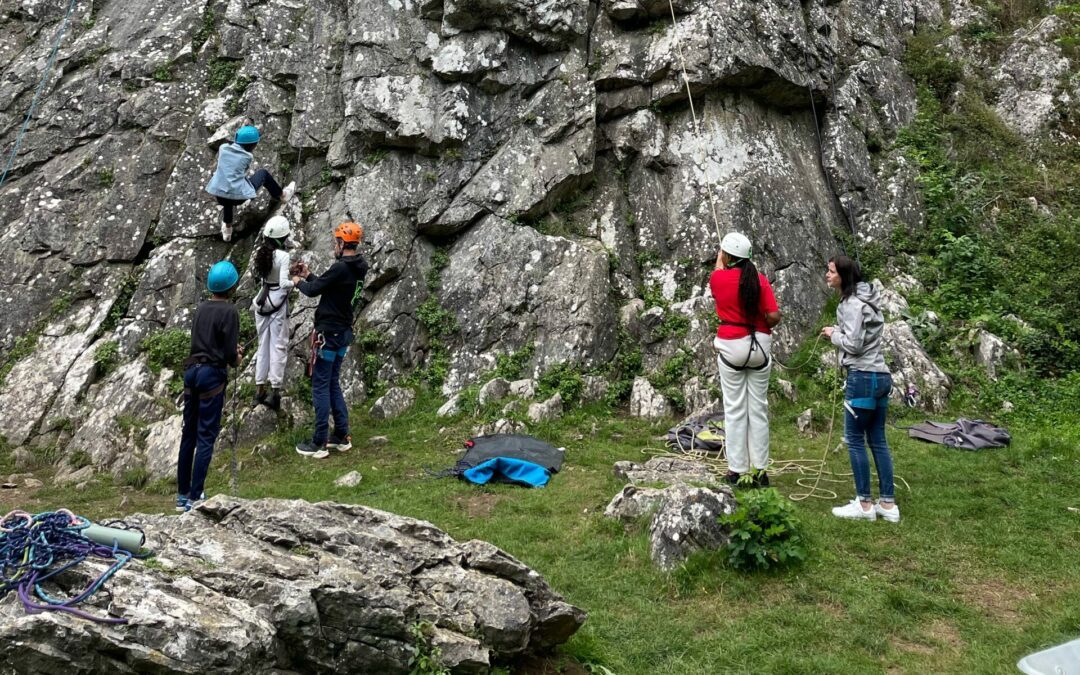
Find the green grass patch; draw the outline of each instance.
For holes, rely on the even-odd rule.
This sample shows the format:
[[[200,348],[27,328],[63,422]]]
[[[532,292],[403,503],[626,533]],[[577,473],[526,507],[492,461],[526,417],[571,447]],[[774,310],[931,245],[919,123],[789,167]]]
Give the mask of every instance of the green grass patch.
[[[642,448],[658,447],[654,439],[669,425],[615,416],[602,406],[572,408],[563,420],[537,425],[529,431],[568,450],[566,466],[544,490],[527,490],[510,486],[473,486],[451,479],[431,479],[419,466],[450,467],[474,420],[466,417],[449,422],[434,415],[440,399],[425,392],[408,417],[377,422],[355,409],[352,435],[358,450],[316,463],[296,455],[290,446],[310,434],[309,428],[288,429],[269,439],[277,453],[259,457],[241,449],[240,496],[354,502],[433,522],[459,540],[488,539],[539,571],[567,600],[589,611],[588,623],[560,650],[563,655],[625,675],[656,673],[781,672],[1006,672],[1023,654],[1073,638],[1080,618],[1080,561],[1074,553],[1080,483],[1080,431],[1075,422],[1051,428],[1016,424],[1012,448],[973,454],[920,443],[889,427],[897,472],[911,487],[898,486],[902,523],[857,523],[835,519],[828,511],[841,500],[811,500],[790,505],[805,537],[806,560],[790,569],[748,573],[729,565],[726,552],[698,555],[672,574],[657,572],[648,559],[647,527],[625,528],[601,515],[604,506],[623,485],[610,471],[615,460],[643,461]],[[40,509],[61,504],[92,517],[114,517],[123,494],[135,509],[154,512],[170,507],[172,495],[93,483],[83,492],[46,486],[21,508]],[[779,402],[772,407],[774,458],[821,457],[824,437],[806,438],[793,431],[800,406]],[[846,455],[828,453],[826,462],[841,483],[826,484],[847,499],[852,492]],[[227,492],[227,453],[217,453],[207,490],[209,494]],[[364,482],[356,488],[335,487],[332,480],[353,469],[364,473]],[[781,495],[799,490],[795,475],[772,476]],[[366,437],[387,435],[387,446],[365,447]]]

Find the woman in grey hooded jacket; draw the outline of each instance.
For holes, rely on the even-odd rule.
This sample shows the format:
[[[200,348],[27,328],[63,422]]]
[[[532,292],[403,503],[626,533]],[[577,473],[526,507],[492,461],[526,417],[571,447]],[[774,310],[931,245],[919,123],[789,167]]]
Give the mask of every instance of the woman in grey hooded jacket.
[[[825,280],[829,286],[840,291],[841,299],[836,311],[837,325],[823,328],[822,333],[839,349],[842,367],[847,368],[845,392],[845,435],[854,476],[857,498],[845,505],[833,508],[833,514],[841,518],[875,520],[879,517],[891,522],[899,522],[900,514],[895,502],[892,459],[885,435],[885,423],[892,380],[882,354],[882,338],[885,321],[880,309],[877,289],[863,281],[858,264],[847,256],[837,256],[829,261]],[[871,493],[870,469],[866,449],[868,443],[879,478],[879,502],[873,503]]]

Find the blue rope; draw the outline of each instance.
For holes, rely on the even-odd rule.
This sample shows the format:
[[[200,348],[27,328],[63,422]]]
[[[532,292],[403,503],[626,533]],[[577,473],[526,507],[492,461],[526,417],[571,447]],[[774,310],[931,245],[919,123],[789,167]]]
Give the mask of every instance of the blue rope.
[[[31,514],[15,511],[0,519],[0,599],[14,590],[28,612],[47,611],[60,611],[91,620],[106,623],[126,623],[127,619],[96,616],[75,607],[102,589],[106,582],[134,557],[132,553],[119,549],[118,545],[105,546],[88,539],[82,532],[91,525],[89,520],[64,510]],[[81,592],[69,598],[58,598],[46,591],[41,584],[77,566],[89,558],[111,562],[110,566]]]
[[[2,187],[10,172],[37,105],[40,96],[44,88],[55,61],[58,49],[66,32],[70,17],[78,0],[70,0],[68,7],[54,43],[48,60],[28,111],[11,152],[2,175],[0,175],[0,187]]]

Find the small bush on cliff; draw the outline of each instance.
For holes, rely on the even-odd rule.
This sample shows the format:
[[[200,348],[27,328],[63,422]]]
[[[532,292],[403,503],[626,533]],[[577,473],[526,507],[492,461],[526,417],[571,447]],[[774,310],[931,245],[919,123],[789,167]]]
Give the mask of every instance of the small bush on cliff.
[[[430,622],[418,622],[409,626],[408,631],[414,642],[414,654],[410,660],[410,675],[449,675],[449,670],[444,667],[441,662],[442,657],[441,649],[433,644],[432,637],[435,628]]]
[[[176,373],[181,371],[183,362],[190,350],[190,335],[188,331],[180,329],[171,329],[152,334],[142,341],[141,348],[147,353],[149,369],[156,374],[164,368],[169,368]]]

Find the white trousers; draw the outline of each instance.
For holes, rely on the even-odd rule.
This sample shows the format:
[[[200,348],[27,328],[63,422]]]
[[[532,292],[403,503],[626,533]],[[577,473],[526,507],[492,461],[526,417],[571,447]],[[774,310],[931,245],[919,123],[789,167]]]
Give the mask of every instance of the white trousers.
[[[762,470],[767,467],[769,456],[768,389],[770,378],[771,364],[759,370],[737,370],[726,365],[719,354],[736,366],[740,366],[749,359],[749,366],[760,365],[771,353],[771,335],[757,332],[757,340],[763,351],[755,350],[751,353],[751,337],[732,340],[714,339],[714,346],[718,353],[717,359],[723,397],[725,417],[726,454],[730,471],[746,474],[752,468]]]
[[[288,304],[285,298],[286,292],[272,291],[270,300],[275,304],[281,302],[279,309],[271,315],[264,316],[254,311],[258,343],[255,359],[255,381],[257,385],[265,385],[268,381],[273,389],[282,389],[288,351],[289,333],[287,320],[288,314]]]

